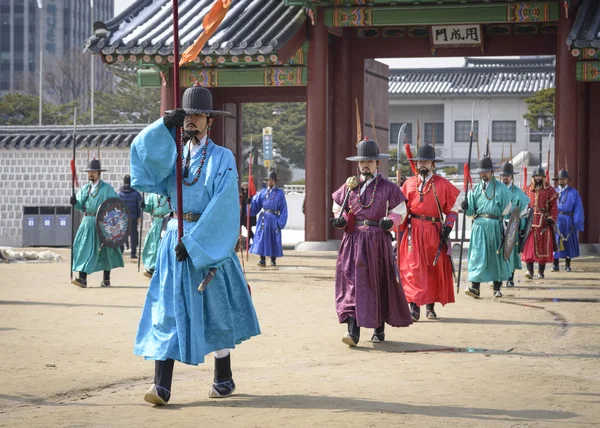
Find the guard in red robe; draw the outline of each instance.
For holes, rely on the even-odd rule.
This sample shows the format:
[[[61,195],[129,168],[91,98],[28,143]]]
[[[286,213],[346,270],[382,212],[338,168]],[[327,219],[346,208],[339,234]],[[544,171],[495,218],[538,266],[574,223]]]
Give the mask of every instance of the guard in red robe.
[[[400,248],[400,272],[403,286],[411,311],[412,319],[415,323],[420,317],[420,306],[426,305],[426,315],[428,319],[435,319],[437,315],[434,308],[436,302],[446,305],[455,301],[453,282],[453,274],[449,241],[449,236],[457,217],[457,212],[453,209],[460,190],[443,177],[434,174],[435,162],[443,161],[435,158],[435,148],[426,144],[420,147],[415,158],[408,160],[416,162],[418,175],[407,179],[401,189],[407,200],[408,218],[403,224],[403,233]],[[437,262],[433,265],[437,255]]]
[[[543,168],[539,167],[534,170],[531,185],[525,189],[525,193],[530,199],[529,205],[534,211],[532,226],[523,249],[522,259],[527,265],[527,269],[526,278],[533,279],[534,262],[538,262],[539,266],[537,279],[544,279],[545,264],[553,262],[554,229],[558,216],[557,198],[558,194],[554,188],[549,185],[545,178],[545,172]]]

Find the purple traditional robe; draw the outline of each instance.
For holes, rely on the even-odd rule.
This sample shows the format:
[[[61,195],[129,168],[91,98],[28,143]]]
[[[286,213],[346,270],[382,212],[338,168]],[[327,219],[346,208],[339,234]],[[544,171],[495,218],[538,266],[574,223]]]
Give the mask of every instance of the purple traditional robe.
[[[385,323],[397,327],[405,327],[412,323],[411,315],[403,289],[396,276],[394,255],[390,235],[378,226],[370,226],[360,225],[364,220],[377,221],[386,216],[386,205],[389,200],[389,212],[406,200],[400,189],[393,183],[382,177],[370,182],[359,201],[359,189],[362,185],[352,191],[344,214],[351,222],[354,216],[355,225],[348,224],[342,240],[336,265],[336,309],[340,323],[344,323],[349,316],[353,316],[357,321],[358,326],[369,328],[377,328]],[[347,191],[345,184],[332,194],[334,202],[341,206]],[[368,206],[375,191],[374,200],[368,209],[360,205]],[[348,216],[349,207],[355,215]]]

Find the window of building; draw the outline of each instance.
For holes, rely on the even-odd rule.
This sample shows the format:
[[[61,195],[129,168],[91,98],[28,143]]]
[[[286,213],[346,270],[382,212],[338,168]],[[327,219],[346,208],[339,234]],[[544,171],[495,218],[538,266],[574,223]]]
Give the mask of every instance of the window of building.
[[[444,144],[444,123],[424,123],[424,142],[431,144],[435,142],[436,143]]]
[[[390,123],[390,145],[396,145],[397,143],[398,133],[403,123]],[[412,145],[412,123],[407,123],[405,130],[405,141],[401,142],[401,144],[407,143]]]
[[[492,121],[492,142],[516,142],[516,121]]]
[[[455,125],[454,142],[470,142],[471,121],[469,120],[467,121],[455,121]],[[474,141],[478,141],[478,121],[473,121]]]
[[[544,136],[548,136],[552,130],[552,128],[550,127],[544,127],[542,132],[541,134],[539,130],[534,129],[530,127],[529,130],[529,141],[532,142],[538,142],[538,143],[542,141],[542,135]]]

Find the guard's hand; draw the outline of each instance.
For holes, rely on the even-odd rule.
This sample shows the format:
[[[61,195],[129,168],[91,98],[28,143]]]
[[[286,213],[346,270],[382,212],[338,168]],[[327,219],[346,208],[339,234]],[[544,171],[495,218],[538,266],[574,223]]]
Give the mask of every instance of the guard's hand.
[[[252,199],[250,198],[247,199],[247,204],[251,204],[252,203]]]
[[[379,220],[379,227],[386,231],[389,231],[393,226],[393,222],[390,218],[386,217],[383,218]]]
[[[183,127],[184,122],[186,114],[184,109],[180,108],[177,108],[168,113],[164,118],[164,123],[167,128],[170,129],[177,127]]]
[[[189,255],[183,243],[179,242],[176,246],[175,248],[176,256],[178,262],[182,262],[187,259]]]
[[[554,222],[553,218],[549,217],[547,219],[546,217],[547,224],[551,227],[555,224],[555,220]]]
[[[448,238],[450,234],[452,229],[450,226],[446,225],[442,225],[440,235],[442,240],[444,241]]]
[[[142,210],[145,209],[146,205],[144,200],[141,200],[140,205],[140,207]]]
[[[469,207],[468,202],[466,199],[461,202],[461,208],[463,211],[467,211]]]
[[[70,205],[74,206],[75,204],[76,206],[77,200],[77,199],[75,195],[71,195],[69,201]]]
[[[345,218],[343,217],[339,218],[331,218],[330,220],[333,226],[339,229],[342,229],[346,227],[347,226],[347,222]]]

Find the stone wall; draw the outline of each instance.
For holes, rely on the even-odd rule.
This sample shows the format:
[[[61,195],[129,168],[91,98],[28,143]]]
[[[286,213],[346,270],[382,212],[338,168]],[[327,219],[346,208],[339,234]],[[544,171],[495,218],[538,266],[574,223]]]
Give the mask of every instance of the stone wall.
[[[22,232],[23,206],[68,206],[71,193],[71,182],[70,161],[72,157],[72,151],[63,149],[39,150],[0,150],[0,246],[22,246]],[[110,184],[117,190],[122,185],[123,176],[129,173],[129,149],[111,149],[107,148],[102,150],[101,157],[102,167],[109,171],[102,173],[102,179]],[[87,150],[82,150],[77,153],[77,169],[80,186],[87,181],[87,174],[83,171],[87,168],[88,154]],[[89,155],[93,157],[96,153],[94,149]]]

